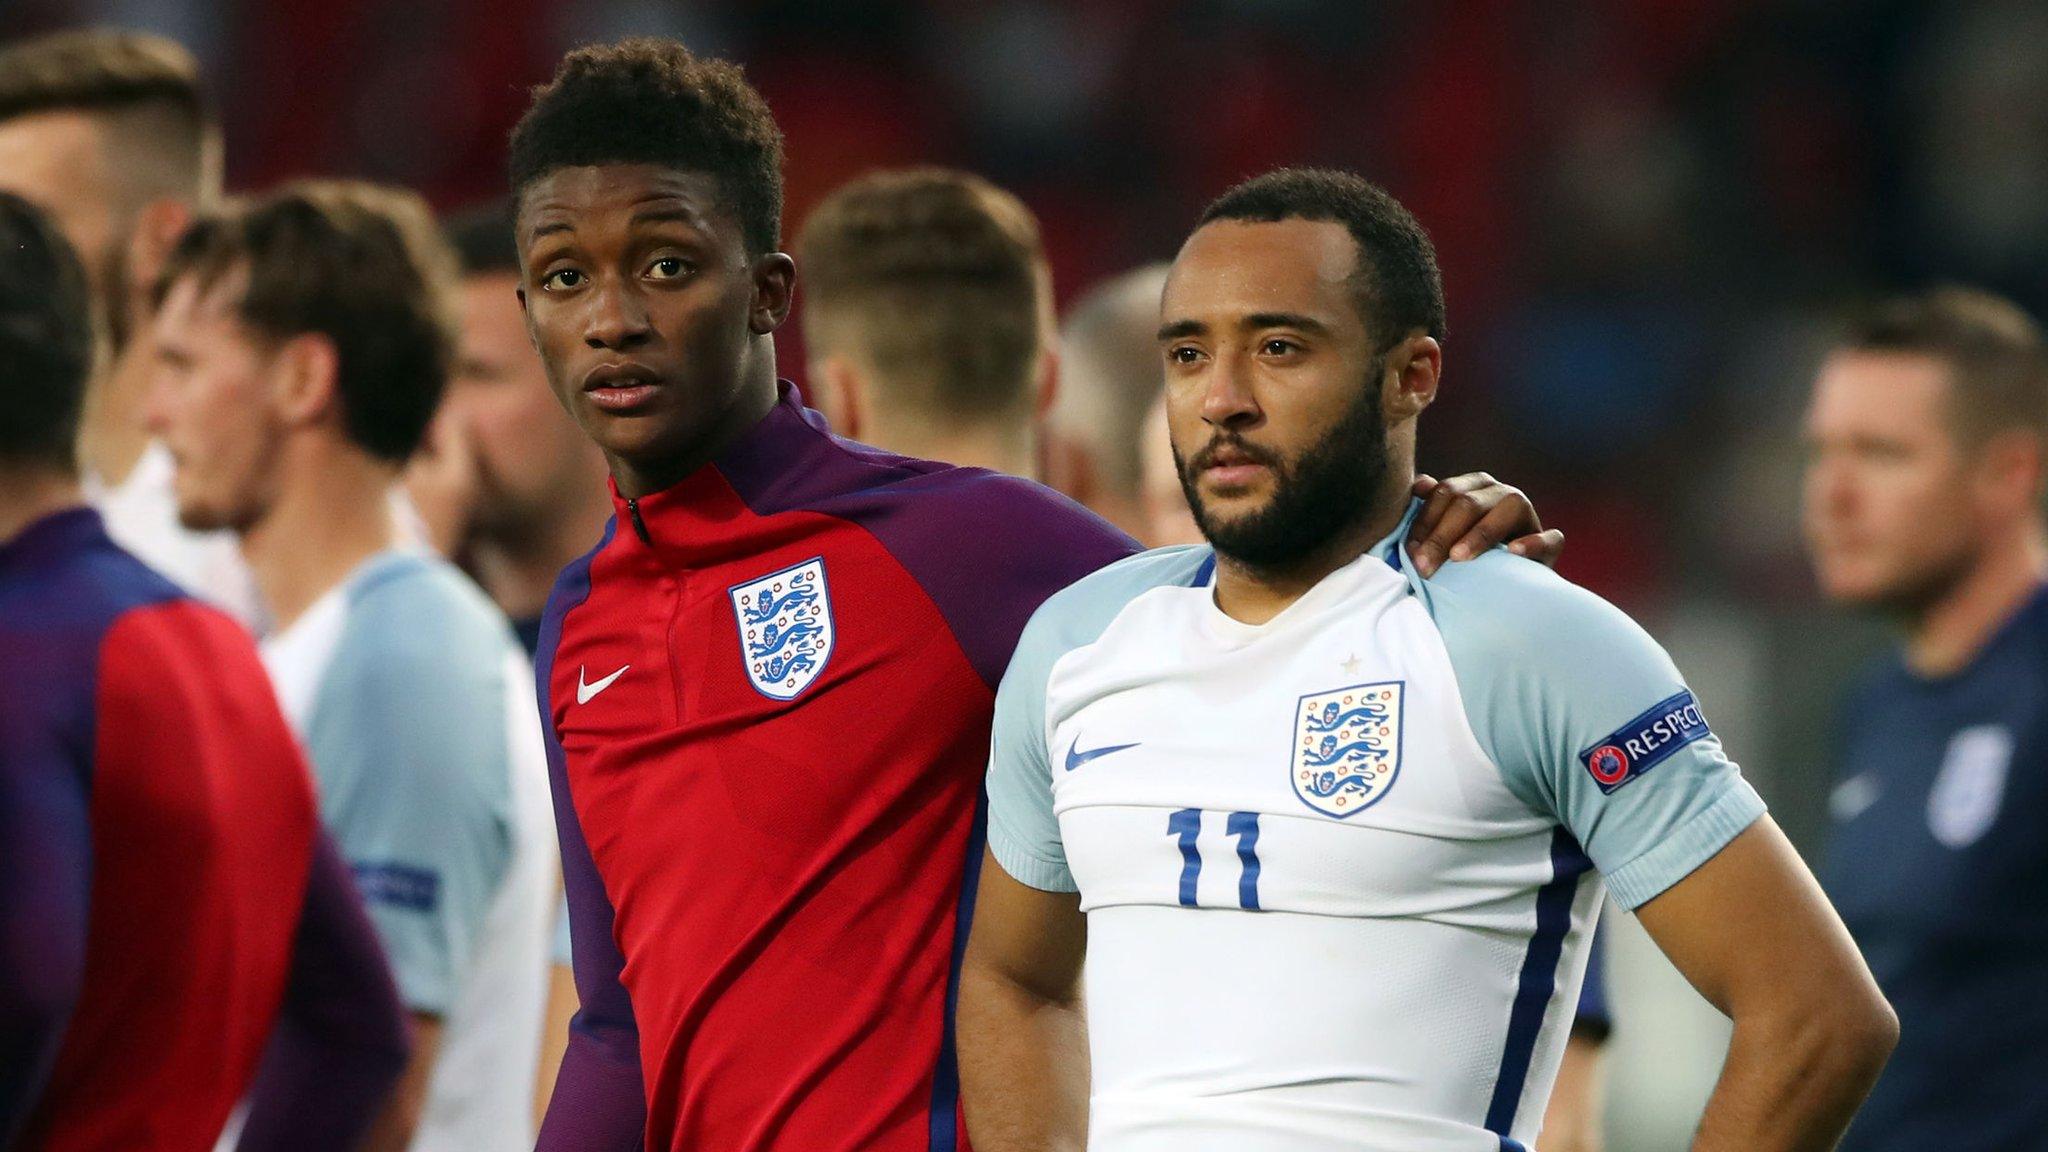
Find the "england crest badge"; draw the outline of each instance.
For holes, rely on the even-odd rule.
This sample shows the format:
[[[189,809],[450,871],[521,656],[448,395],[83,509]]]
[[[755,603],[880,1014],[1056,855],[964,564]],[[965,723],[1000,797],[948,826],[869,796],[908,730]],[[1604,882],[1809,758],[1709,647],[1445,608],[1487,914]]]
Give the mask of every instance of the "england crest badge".
[[[747,674],[755,690],[773,699],[787,701],[800,695],[820,676],[834,648],[835,630],[822,556],[729,588]]]
[[[1379,802],[1394,783],[1400,767],[1405,681],[1391,681],[1355,685],[1301,697],[1298,704],[1289,777],[1296,795],[1309,807],[1340,820]]]

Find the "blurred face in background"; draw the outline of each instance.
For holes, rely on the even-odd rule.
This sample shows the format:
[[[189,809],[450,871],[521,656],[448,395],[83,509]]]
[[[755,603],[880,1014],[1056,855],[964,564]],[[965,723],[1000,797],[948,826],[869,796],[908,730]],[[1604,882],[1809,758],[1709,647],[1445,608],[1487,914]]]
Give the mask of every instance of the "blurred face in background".
[[[285,369],[274,343],[248,326],[236,312],[245,277],[238,271],[203,289],[197,277],[186,277],[173,284],[153,322],[157,369],[148,404],[148,428],[165,444],[176,464],[173,487],[180,519],[187,528],[245,530],[260,520],[278,493],[285,438],[290,426],[281,376]]]
[[[1902,352],[1839,350],[1827,358],[1817,378],[1804,432],[1809,453],[1804,485],[1804,530],[1820,587],[1828,598],[1844,604],[1909,613],[1920,611],[1947,593],[1974,565],[1994,514],[1979,478],[1986,460],[1958,437],[1949,407],[1954,401],[1949,367],[1936,357]]]
[[[1165,363],[1165,400],[1174,458],[1194,520],[1219,552],[1255,568],[1282,566],[1304,559],[1368,513],[1389,467],[1380,380],[1382,363],[1364,323],[1352,278],[1359,257],[1354,239],[1341,223],[1289,219],[1276,222],[1215,221],[1198,229],[1181,250],[1165,285],[1159,342]]]
[[[516,273],[506,272],[466,277],[461,288],[461,342],[456,367],[437,419],[459,423],[475,454],[477,493],[470,529],[475,536],[498,539],[515,538],[550,522],[554,510],[574,501],[580,490],[601,483],[606,469],[602,455],[578,427],[550,388],[541,360],[530,343],[516,293],[520,282]]]
[[[46,210],[79,254],[98,300],[106,302],[120,289],[127,222],[119,219],[110,190],[113,183],[103,121],[89,113],[72,109],[30,113],[0,122],[0,188],[20,195]]]

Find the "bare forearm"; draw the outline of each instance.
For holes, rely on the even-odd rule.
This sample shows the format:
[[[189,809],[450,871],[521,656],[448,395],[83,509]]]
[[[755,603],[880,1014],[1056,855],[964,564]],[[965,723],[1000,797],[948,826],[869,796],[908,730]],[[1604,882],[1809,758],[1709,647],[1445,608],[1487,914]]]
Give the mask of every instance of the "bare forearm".
[[[1835,1147],[1876,1080],[1896,1040],[1896,1021],[1881,1002],[1848,1021],[1738,1021],[1723,1071],[1706,1111],[1692,1152],[1827,1152]]]
[[[1084,1017],[1075,1000],[1048,1000],[1022,989],[1001,976],[969,964],[963,971],[958,1012],[963,1097],[972,1145],[980,1152],[1080,1152],[1086,1141],[1089,1070]]]

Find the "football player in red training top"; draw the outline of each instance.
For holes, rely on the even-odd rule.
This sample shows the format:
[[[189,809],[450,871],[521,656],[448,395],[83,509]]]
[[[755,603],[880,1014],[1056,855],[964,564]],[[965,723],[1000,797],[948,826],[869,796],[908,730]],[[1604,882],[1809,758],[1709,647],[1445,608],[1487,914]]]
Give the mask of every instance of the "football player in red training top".
[[[602,543],[562,574],[544,617],[537,655],[582,1003],[539,1144],[546,1152],[696,1149],[915,1150],[961,1148],[950,1010],[982,844],[981,796],[994,690],[1024,622],[1049,594],[1136,546],[1076,505],[1026,480],[889,454],[835,437],[775,374],[773,333],[789,312],[796,268],[778,247],[781,140],[768,109],[732,64],[694,58],[675,42],[640,40],[572,52],[514,132],[510,152],[527,322],[557,395],[609,460],[616,513]],[[1476,528],[1497,540],[1534,522],[1519,499]]]
[[[239,1097],[253,1099],[241,1149],[351,1149],[403,1066],[408,1045],[393,983],[346,870],[319,832],[311,782],[249,636],[225,615],[197,603],[109,541],[99,515],[83,506],[72,453],[93,344],[84,276],[76,256],[34,207],[0,192],[0,685],[0,973],[0,1147],[45,1150],[131,1149],[188,1152],[211,1148]]]

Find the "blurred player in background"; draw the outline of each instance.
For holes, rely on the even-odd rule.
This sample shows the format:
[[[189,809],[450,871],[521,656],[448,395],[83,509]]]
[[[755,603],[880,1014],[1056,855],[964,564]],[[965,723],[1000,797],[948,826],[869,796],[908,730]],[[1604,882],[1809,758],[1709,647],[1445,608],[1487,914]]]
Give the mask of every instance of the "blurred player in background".
[[[14,191],[48,210],[83,258],[111,346],[89,390],[79,440],[87,493],[115,540],[188,590],[221,606],[248,624],[256,620],[255,592],[229,532],[196,532],[180,525],[171,488],[172,461],[145,429],[144,410],[154,361],[149,345],[150,291],[165,256],[192,217],[219,200],[223,149],[218,119],[202,88],[196,62],[182,46],[160,37],[123,30],[60,32],[0,48],[0,188]]]
[[[344,866],[319,830],[311,781],[246,632],[219,612],[196,603],[112,543],[76,482],[74,442],[94,352],[89,286],[80,262],[42,214],[14,195],[0,194],[0,1052],[0,1147],[27,1149],[207,1149],[254,1077],[257,1081],[243,1149],[352,1149],[404,1064],[407,1038],[394,987]]]
[[[1140,453],[1145,417],[1163,384],[1154,337],[1167,265],[1155,264],[1132,270],[1088,289],[1068,311],[1060,328],[1060,387],[1048,421],[1047,480],[1140,540],[1145,540],[1149,530]]]
[[[399,548],[388,492],[432,417],[454,354],[453,261],[417,196],[363,184],[299,184],[194,224],[165,264],[155,336],[163,370],[151,407],[152,425],[173,455],[180,514],[189,525],[236,531],[276,628],[262,648],[286,714],[309,747],[323,817],[353,869],[415,1021],[416,1052],[372,1143],[378,1148],[463,1149],[518,1147],[531,1137],[529,1101],[538,1042],[553,873],[544,778],[527,667],[500,615],[464,576],[435,557]]]
[[[1838,732],[1841,777],[1830,802],[1835,824],[1821,876],[1901,1019],[1901,1045],[1842,1148],[1865,1152],[1979,1152],[2040,1147],[2048,1125],[2048,1099],[2038,1087],[2048,1073],[2045,935],[2048,923],[2048,632],[2048,546],[2040,505],[2048,486],[2048,369],[2039,325],[2011,302],[1978,292],[1951,288],[1886,303],[1850,330],[1821,365],[1807,416],[1806,532],[1820,587],[1836,603],[1880,613],[1896,623],[1905,639],[1901,652],[1878,663],[1844,702]]]
[[[461,263],[461,328],[456,363],[427,441],[408,468],[407,487],[439,550],[462,564],[511,621],[529,657],[533,656],[546,597],[559,573],[597,541],[610,514],[604,457],[576,425],[552,393],[526,330],[518,297],[519,267],[510,203],[498,202],[456,215],[443,228]],[[535,1088],[536,1125],[551,1094],[576,1006],[566,905],[558,903],[548,996]]]
[[[1692,695],[1657,644],[1610,605],[1501,550],[1423,578],[1400,546],[1410,517],[1417,418],[1437,394],[1444,303],[1431,242],[1403,207],[1350,174],[1288,169],[1239,185],[1210,206],[1170,273],[1159,326],[1174,444],[1194,514],[1213,547],[1166,549],[1126,560],[1054,596],[1027,626],[996,703],[986,867],[961,987],[962,1073],[980,1152],[1101,1147],[1468,1150],[1533,1147],[1575,1003],[1602,877],[1697,989],[1736,1021],[1730,1055],[1695,1146],[1705,1152],[1788,1152],[1832,1146],[1883,1064],[1897,1025],[1828,903],[1709,730]]]
[[[795,252],[804,276],[802,311],[810,393],[837,433],[910,456],[1032,477],[1038,472],[1037,432],[1055,394],[1051,283],[1034,216],[1015,197],[971,173],[930,168],[877,173],[840,187],[812,211],[798,239]]]
[[[526,331],[518,296],[519,266],[510,205],[501,201],[460,214],[445,222],[444,231],[460,262],[460,340],[449,386],[420,457],[408,472],[408,486],[441,551],[458,559],[511,620],[530,655],[548,593],[561,570],[595,543],[612,508],[604,492],[605,460],[555,398]]]
[[[1020,479],[892,455],[837,438],[776,379],[773,336],[791,307],[795,265],[776,249],[781,198],[781,135],[763,101],[731,64],[697,59],[673,41],[638,40],[572,52],[514,132],[511,151],[528,320],[554,388],[611,463],[615,522],[604,544],[565,574],[551,599],[539,653],[582,1003],[542,1136],[542,1148],[940,1148],[957,1146],[957,1084],[948,1007],[979,854],[978,811],[993,689],[1021,623],[1050,590],[1132,549],[1128,539],[1058,496]]]

